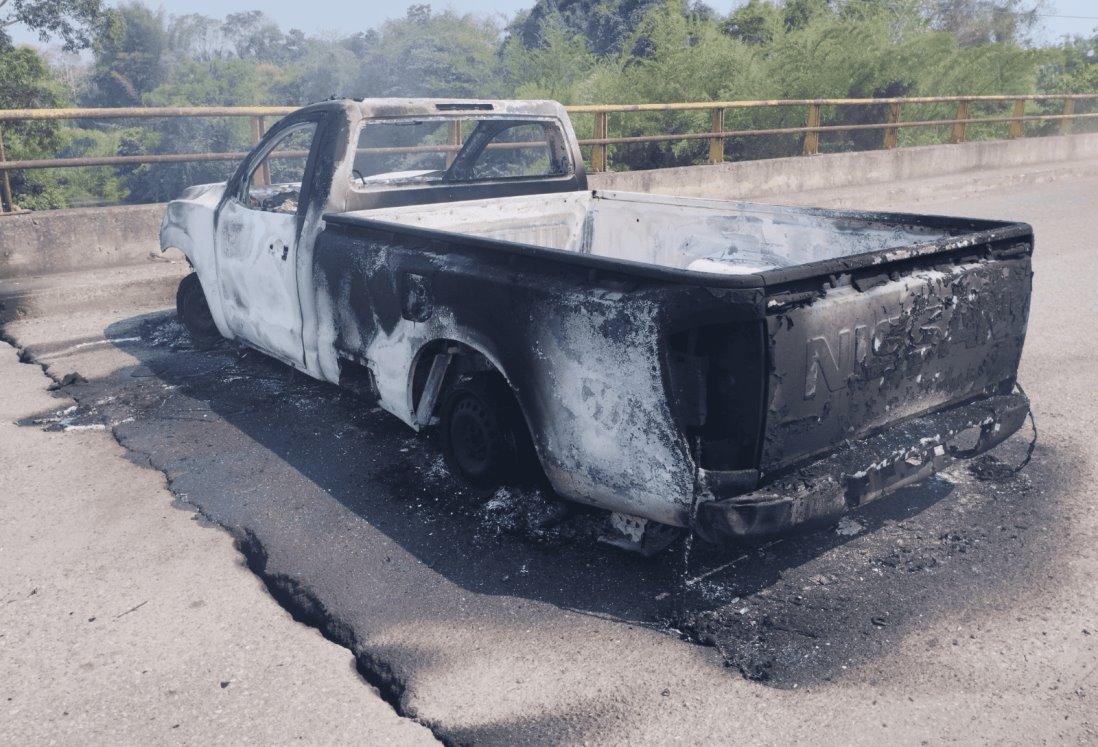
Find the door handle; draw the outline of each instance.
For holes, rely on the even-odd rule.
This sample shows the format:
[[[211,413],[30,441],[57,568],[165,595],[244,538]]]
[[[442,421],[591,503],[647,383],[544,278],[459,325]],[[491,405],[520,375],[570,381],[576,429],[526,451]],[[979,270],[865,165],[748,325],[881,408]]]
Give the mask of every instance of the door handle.
[[[279,240],[277,240],[268,245],[272,253],[276,253],[279,247],[281,249],[281,260],[286,261],[288,257],[289,245]]]

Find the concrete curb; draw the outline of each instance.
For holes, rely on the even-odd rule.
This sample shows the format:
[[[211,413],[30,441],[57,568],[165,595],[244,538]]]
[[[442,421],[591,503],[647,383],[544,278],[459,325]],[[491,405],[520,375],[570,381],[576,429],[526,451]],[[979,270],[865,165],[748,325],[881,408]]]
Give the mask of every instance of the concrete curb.
[[[115,267],[0,280],[0,324],[24,318],[76,313],[90,308],[105,309],[145,306],[165,307],[173,305],[178,282],[190,271],[186,262],[148,261],[143,264],[125,267]]]

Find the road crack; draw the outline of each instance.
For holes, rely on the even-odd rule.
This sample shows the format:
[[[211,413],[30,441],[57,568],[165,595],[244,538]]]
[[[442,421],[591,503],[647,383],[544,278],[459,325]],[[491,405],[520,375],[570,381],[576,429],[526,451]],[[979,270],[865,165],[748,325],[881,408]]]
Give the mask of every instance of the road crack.
[[[260,579],[271,596],[297,623],[317,629],[325,639],[350,651],[354,657],[357,671],[362,679],[377,691],[380,698],[388,704],[400,718],[411,721],[429,730],[440,743],[448,746],[461,744],[448,737],[437,725],[423,721],[409,711],[404,704],[405,682],[394,673],[390,664],[366,650],[351,627],[334,616],[312,592],[295,579],[287,575],[267,572],[268,556],[262,543],[253,532],[229,527],[216,520],[174,487],[166,469],[157,466],[152,454],[130,444],[112,427],[104,428],[134,463],[162,473],[167,491],[176,499],[174,505],[193,511],[206,525],[220,528],[233,538],[234,547],[241,553],[250,571]],[[61,390],[59,378],[51,373],[47,364],[37,360],[0,327],[0,342],[9,345],[16,351],[20,363],[36,366],[53,382],[51,391],[65,396],[80,405],[82,400],[77,392]],[[118,618],[135,611],[147,603],[143,602],[118,616]]]
[[[390,664],[369,652],[361,643],[352,627],[335,616],[307,587],[288,575],[268,571],[268,553],[256,534],[249,530],[230,530],[234,537],[235,546],[245,558],[250,570],[263,581],[269,593],[299,623],[316,629],[328,640],[349,650],[355,658],[357,671],[364,681],[376,689],[381,697],[402,718],[408,719],[428,729],[440,743],[449,746],[459,744],[447,736],[437,725],[422,720],[408,710],[404,702],[406,684],[393,670]]]

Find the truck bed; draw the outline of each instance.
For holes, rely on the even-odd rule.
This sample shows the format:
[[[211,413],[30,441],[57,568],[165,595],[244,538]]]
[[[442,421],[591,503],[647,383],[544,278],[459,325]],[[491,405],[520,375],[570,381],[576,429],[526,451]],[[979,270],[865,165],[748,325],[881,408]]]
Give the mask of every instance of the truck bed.
[[[614,192],[584,191],[568,193],[371,210],[346,215],[429,229],[694,272],[737,275],[757,273],[936,242],[973,232],[977,223],[958,219],[929,222],[925,216],[830,211],[807,208]]]

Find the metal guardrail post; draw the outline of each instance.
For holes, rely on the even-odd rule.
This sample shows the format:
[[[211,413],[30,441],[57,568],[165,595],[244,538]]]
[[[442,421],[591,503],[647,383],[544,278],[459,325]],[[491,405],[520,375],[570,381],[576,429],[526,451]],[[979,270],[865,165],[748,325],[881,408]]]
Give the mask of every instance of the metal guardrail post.
[[[899,144],[899,128],[895,127],[889,127],[884,130],[882,141],[882,149],[895,149]],[[901,119],[901,105],[898,103],[891,103],[888,108],[887,119],[887,124],[893,125],[899,123]]]
[[[449,134],[448,139],[449,145],[453,146],[453,149],[446,151],[445,156],[446,169],[451,166],[462,143],[461,120],[454,120],[449,123]]]
[[[597,143],[592,145],[592,166],[591,170],[594,172],[602,172],[607,170],[607,145],[604,143]],[[596,139],[603,139],[607,138],[607,112],[595,112],[594,131],[593,137]]]
[[[709,150],[708,159],[710,164],[718,164],[724,162],[724,137],[714,137],[709,140]],[[725,110],[722,108],[714,108],[711,114],[711,132],[718,133],[723,133],[724,127]]]
[[[6,169],[0,172],[0,182],[2,182],[2,190],[0,204],[0,213],[7,212],[15,212],[15,207],[9,177],[9,173]],[[6,157],[2,133],[0,129],[0,163],[6,162]]]
[[[264,118],[260,116],[255,116],[250,118],[251,132],[251,143],[253,147],[259,143],[264,133]],[[268,159],[264,159],[259,169],[258,178],[257,182],[261,185],[266,185],[271,183]]]
[[[11,181],[8,177],[8,169],[0,170],[0,186],[2,186],[2,192],[0,192],[0,213],[11,213],[15,212],[15,203],[12,199],[11,194]],[[3,131],[0,129],[0,164],[4,163],[8,159],[3,150]]]
[[[1060,125],[1060,135],[1068,135],[1072,134],[1074,121],[1072,118],[1062,119]],[[1074,101],[1073,99],[1068,98],[1064,100],[1062,113],[1064,117],[1073,117],[1075,112]]]
[[[955,117],[956,120],[953,125],[950,142],[954,144],[964,143],[966,139],[966,134],[967,124],[964,120],[969,119],[969,102],[965,100],[958,101]]]
[[[1007,139],[1016,139],[1024,137],[1024,123],[1021,118],[1025,115],[1025,99],[1016,99],[1014,103],[1012,118],[1009,124]]]
[[[802,154],[807,156],[818,154],[819,137],[819,131],[811,130],[805,133],[803,143]],[[810,104],[807,109],[806,127],[811,128],[815,128],[820,126],[820,104]]]

